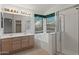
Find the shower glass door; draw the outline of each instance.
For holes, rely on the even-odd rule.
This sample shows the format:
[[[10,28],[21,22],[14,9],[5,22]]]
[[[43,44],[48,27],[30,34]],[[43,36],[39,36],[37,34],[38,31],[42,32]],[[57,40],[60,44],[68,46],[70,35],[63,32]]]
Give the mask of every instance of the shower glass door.
[[[77,8],[72,8],[65,10],[61,12],[59,12],[60,26],[61,31],[60,29],[60,31],[61,35],[60,33],[60,38],[59,42],[60,44],[60,48],[59,46],[60,50],[59,51],[63,54],[71,55],[75,55],[78,54],[78,10],[75,9]]]

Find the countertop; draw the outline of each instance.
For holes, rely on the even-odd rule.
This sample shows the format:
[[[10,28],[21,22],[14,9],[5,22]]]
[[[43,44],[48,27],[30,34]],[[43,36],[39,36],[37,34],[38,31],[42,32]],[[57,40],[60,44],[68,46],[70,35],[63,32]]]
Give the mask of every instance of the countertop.
[[[28,33],[30,34],[20,33],[13,33],[11,34],[5,34],[0,36],[0,39],[10,38],[23,36],[28,36],[33,35],[35,34],[32,34]]]

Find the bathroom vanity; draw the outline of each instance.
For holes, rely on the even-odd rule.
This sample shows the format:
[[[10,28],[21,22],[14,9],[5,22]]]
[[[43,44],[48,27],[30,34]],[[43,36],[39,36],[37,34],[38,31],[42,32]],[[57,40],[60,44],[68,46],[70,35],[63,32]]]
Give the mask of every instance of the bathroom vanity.
[[[34,27],[32,24],[33,24],[33,18],[31,13],[28,13],[26,12],[26,14],[24,13],[25,11],[22,11],[22,10],[17,10],[17,8],[15,10],[14,9],[11,9],[12,7],[11,8],[9,7],[8,9],[7,6],[4,8],[1,9],[1,11],[0,11],[0,23],[1,25],[0,25],[0,56],[1,54],[12,54],[18,52],[18,51],[23,51],[23,50],[29,49],[29,48],[33,48],[34,47],[34,28],[31,27]],[[18,11],[16,12],[16,10]],[[29,33],[31,33],[29,34]],[[30,11],[29,11],[30,12]]]
[[[34,46],[34,35],[26,35],[28,36],[24,36],[10,37],[4,38],[0,38],[0,54],[11,54],[21,51],[31,48],[35,47]]]

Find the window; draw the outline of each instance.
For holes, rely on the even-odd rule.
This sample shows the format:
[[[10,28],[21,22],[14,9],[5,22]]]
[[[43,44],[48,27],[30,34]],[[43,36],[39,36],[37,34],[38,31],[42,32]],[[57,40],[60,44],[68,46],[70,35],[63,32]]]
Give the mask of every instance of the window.
[[[55,22],[56,24],[55,19],[55,14],[53,13],[54,14],[47,15],[46,23],[47,29],[47,33],[50,33],[55,32]]]
[[[35,15],[35,33],[43,33],[43,17]]]

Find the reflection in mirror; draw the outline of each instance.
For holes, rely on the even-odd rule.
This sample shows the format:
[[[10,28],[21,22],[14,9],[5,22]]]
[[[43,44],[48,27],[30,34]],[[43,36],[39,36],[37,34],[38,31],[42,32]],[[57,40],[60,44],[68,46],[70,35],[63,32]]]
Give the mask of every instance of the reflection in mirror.
[[[3,17],[1,12],[1,28],[3,28]]]
[[[1,20],[1,27],[3,27],[4,31],[3,29],[4,34],[17,33],[21,33],[21,28],[22,30],[21,26],[22,28],[21,24],[21,20],[17,20],[22,18],[20,17],[22,16],[11,14],[7,13],[3,13],[3,15],[1,16],[3,16]],[[15,16],[15,17],[14,18],[14,16]]]
[[[12,19],[6,18],[4,18],[4,34],[12,33]]]
[[[29,30],[30,30],[30,26],[31,22],[29,19],[27,22],[26,20],[26,29]]]
[[[20,33],[21,31],[21,20],[16,20],[16,33]]]

